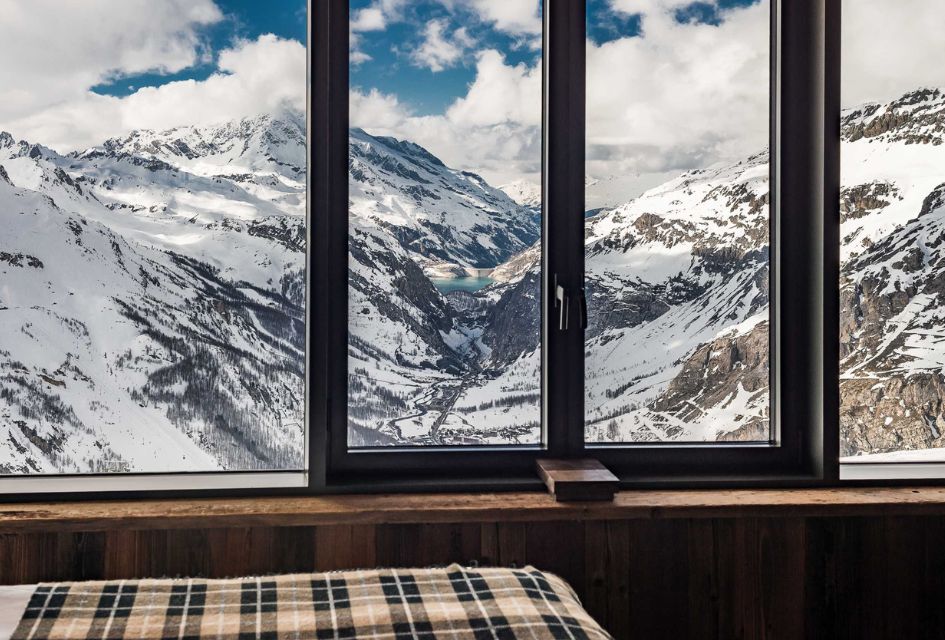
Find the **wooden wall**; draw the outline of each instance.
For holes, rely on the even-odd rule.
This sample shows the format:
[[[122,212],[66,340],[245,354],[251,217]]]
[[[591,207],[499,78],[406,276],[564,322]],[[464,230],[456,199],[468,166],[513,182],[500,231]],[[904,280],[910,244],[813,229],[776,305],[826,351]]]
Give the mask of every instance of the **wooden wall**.
[[[617,638],[729,639],[748,638],[945,638],[945,516],[630,519],[602,521],[472,522],[433,524],[375,524],[196,529],[0,533],[0,582],[10,584],[52,580],[179,576],[222,576],[383,566],[419,566],[455,562],[522,566],[528,564],[560,574],[575,587],[589,611]]]

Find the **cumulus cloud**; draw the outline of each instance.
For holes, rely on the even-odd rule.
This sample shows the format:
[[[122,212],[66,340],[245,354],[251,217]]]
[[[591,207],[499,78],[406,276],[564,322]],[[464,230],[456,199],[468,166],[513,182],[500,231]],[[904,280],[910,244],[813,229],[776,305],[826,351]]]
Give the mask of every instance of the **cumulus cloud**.
[[[769,85],[769,6],[766,0],[749,7],[718,9],[719,24],[679,23],[674,12],[691,2],[679,0],[613,0],[612,9],[643,15],[643,34],[599,44],[587,42],[588,79],[587,102],[588,172],[597,176],[640,176],[643,185],[685,170],[745,156],[763,149],[768,143]],[[393,96],[371,91],[352,95],[352,116],[369,132],[409,139],[427,147],[451,166],[480,172],[491,181],[500,183],[523,177],[537,180],[540,174],[541,106],[542,81],[541,64],[510,64],[499,50],[487,49],[477,53],[474,79],[441,115],[416,116]],[[455,0],[448,6],[454,10],[462,3],[480,9],[483,20],[504,8],[503,3],[480,3],[476,0]],[[538,18],[535,3],[517,3],[517,15]],[[508,14],[502,24],[507,27],[514,22]]]
[[[106,138],[121,135],[136,129],[164,129],[182,125],[208,124],[275,111],[285,107],[304,109],[306,100],[306,51],[301,43],[265,34],[254,41],[242,41],[219,53],[216,72],[203,81],[187,80],[171,82],[155,87],[145,87],[126,97],[102,96],[87,90],[77,96],[21,118],[6,122],[0,121],[0,129],[7,128],[19,137],[42,143],[62,151],[80,149],[100,143]]]
[[[434,72],[442,71],[459,63],[467,50],[475,44],[465,27],[461,27],[448,34],[448,24],[446,20],[431,20],[423,30],[423,43],[411,53],[411,58],[415,65],[427,68]]]
[[[478,172],[493,184],[501,184],[515,178],[540,179],[541,163],[541,66],[509,65],[497,51],[487,50],[478,56],[475,78],[466,95],[458,98],[442,115],[416,115],[395,96],[374,90],[365,92],[355,89],[350,96],[351,125],[363,128],[373,135],[388,135],[413,141],[430,150],[450,166]]]
[[[683,7],[693,4],[693,0],[611,0],[610,6],[616,11],[632,15],[639,14],[658,18]],[[705,4],[715,5],[715,2],[709,2]]]
[[[349,22],[350,54],[349,59],[351,64],[358,65],[373,59],[370,55],[361,50],[362,38],[360,34],[364,32],[383,31],[392,23],[402,19],[402,11],[407,0],[374,0],[369,5],[352,12]]]
[[[366,31],[374,31],[386,29],[389,23],[401,19],[403,9],[406,4],[407,0],[373,0],[371,4],[352,13],[350,29],[357,32]]]
[[[371,6],[359,10],[354,13],[352,17],[350,26],[351,30],[357,32],[382,30],[386,28],[387,20],[383,10],[378,6]]]
[[[627,37],[601,44],[587,43],[587,106],[588,172],[596,176],[649,173],[659,174],[696,168],[759,151],[767,144],[769,120],[769,6],[767,0],[748,7],[719,10],[721,24],[679,23],[673,13],[688,2],[673,0],[613,0],[614,9],[643,14],[642,33],[639,37]]]
[[[842,27],[843,66],[842,71],[842,101],[845,106],[853,106],[872,101],[887,101],[921,86],[945,87],[945,73],[943,35],[945,28],[945,2],[922,0],[844,0]]]
[[[150,71],[169,73],[179,71],[205,59],[209,53],[201,38],[201,29],[223,19],[223,15],[212,0],[86,0],[82,2],[62,2],[58,0],[0,0],[0,109],[0,124],[83,95],[89,87],[122,76]]]
[[[498,30],[513,34],[532,35],[541,34],[542,25],[539,0],[455,0],[458,5],[464,5],[474,10],[482,20],[493,24]]]
[[[475,80],[470,86],[466,96],[458,98],[447,110],[447,119],[461,126],[488,126],[506,123],[512,123],[536,126],[541,124],[542,73],[540,64],[530,67],[524,64],[509,66],[501,53],[495,50],[484,50],[478,56]]]

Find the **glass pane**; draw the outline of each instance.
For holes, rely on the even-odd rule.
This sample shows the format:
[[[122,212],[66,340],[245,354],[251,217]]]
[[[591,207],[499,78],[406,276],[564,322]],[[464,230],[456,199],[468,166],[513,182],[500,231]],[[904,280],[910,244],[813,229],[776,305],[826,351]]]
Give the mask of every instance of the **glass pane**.
[[[348,442],[351,447],[534,444],[540,442],[539,268],[540,262],[541,95],[542,29],[539,0],[509,0],[503,3],[351,0],[349,195]]]
[[[720,3],[589,1],[587,12],[587,112],[585,256],[589,322],[586,338],[586,440],[592,443],[769,441],[769,163],[770,2],[743,0]]]
[[[103,1],[94,3],[55,3],[14,0],[5,3],[0,28],[0,263],[0,473],[11,474],[297,470],[304,466],[305,357],[307,2],[287,0],[277,7],[234,0]]]
[[[945,24],[945,4],[920,0],[843,1],[842,65],[841,228],[841,456],[849,462],[945,461],[945,329],[945,287],[945,143],[945,70],[941,27]]]

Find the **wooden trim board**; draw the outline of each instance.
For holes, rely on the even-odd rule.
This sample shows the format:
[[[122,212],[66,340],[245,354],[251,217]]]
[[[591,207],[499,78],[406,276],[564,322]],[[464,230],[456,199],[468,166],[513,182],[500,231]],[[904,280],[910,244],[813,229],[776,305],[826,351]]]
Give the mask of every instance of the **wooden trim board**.
[[[59,531],[90,531],[265,526],[295,526],[403,523],[520,522],[550,521],[803,516],[945,515],[945,487],[918,488],[862,488],[781,490],[619,491],[612,502],[561,503],[545,493],[370,495],[220,499],[192,499],[10,504],[0,506],[0,533]]]

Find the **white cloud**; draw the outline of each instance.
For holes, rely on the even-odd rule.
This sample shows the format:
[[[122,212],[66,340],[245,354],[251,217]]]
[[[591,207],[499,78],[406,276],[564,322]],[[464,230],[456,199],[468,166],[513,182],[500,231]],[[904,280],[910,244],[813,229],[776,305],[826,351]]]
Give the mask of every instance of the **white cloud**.
[[[513,66],[507,65],[501,53],[495,50],[486,50],[479,53],[475,80],[470,86],[466,96],[458,99],[450,106],[446,114],[450,121],[462,126],[487,126],[506,123],[512,123],[536,126],[541,124],[542,75],[540,64],[530,68],[524,64]]]
[[[352,31],[358,32],[365,31],[374,31],[386,29],[387,23],[387,19],[382,9],[378,6],[372,6],[358,10],[352,15],[350,27]]]
[[[79,96],[22,118],[7,122],[0,121],[0,129],[8,129],[17,136],[42,143],[62,151],[85,148],[100,143],[106,138],[121,135],[136,129],[164,129],[182,125],[214,123],[278,110],[286,105],[304,110],[306,95],[306,52],[301,43],[265,34],[254,41],[244,41],[219,53],[218,71],[203,81],[188,80],[171,82],[157,87],[145,87],[126,97],[101,96],[86,90]]]
[[[89,87],[121,76],[149,71],[176,72],[195,64],[208,54],[200,35],[201,29],[224,18],[212,0],[86,0],[80,2],[63,2],[59,0],[0,0],[0,100],[0,123],[31,114],[38,110],[82,96]]]
[[[871,101],[887,101],[921,86],[945,87],[945,44],[942,37],[945,32],[945,2],[937,0],[844,0],[842,7],[843,16],[842,101],[845,106],[852,106]]]
[[[357,66],[366,62],[370,61],[374,58],[366,53],[362,51],[355,49],[350,52],[349,57],[349,63],[354,66]]]
[[[540,8],[541,4],[539,0],[455,0],[457,4],[463,4],[475,10],[483,21],[493,23],[496,29],[512,34],[533,35],[541,34],[542,28],[542,23],[540,15]]]
[[[721,11],[721,25],[678,23],[671,14],[683,3],[676,0],[614,0],[614,6],[628,12],[644,14],[642,36],[619,39],[599,45],[587,42],[587,135],[589,147],[588,173],[595,176],[660,173],[706,166],[720,160],[737,158],[762,149],[767,143],[769,120],[769,6],[767,0],[749,7]]]
[[[625,10],[644,13],[643,34],[588,47],[587,135],[590,144],[588,170],[593,176],[640,176],[639,184],[651,184],[674,173],[757,152],[768,144],[769,12],[767,1],[745,8],[720,10],[721,25],[677,23],[672,13],[685,3],[675,0],[616,0]],[[426,147],[453,167],[477,171],[496,184],[524,177],[534,180],[540,175],[541,65],[509,65],[498,50],[478,52],[475,78],[441,115],[417,116],[393,97],[375,93],[353,96],[352,111],[361,126],[372,133],[410,139]],[[454,0],[454,5],[474,0]]]
[[[630,15],[639,14],[658,18],[685,6],[693,4],[693,0],[611,0],[610,4],[613,9]],[[710,1],[705,3],[715,5],[715,1]]]
[[[361,128],[370,131],[383,131],[389,134],[399,130],[411,116],[409,110],[401,104],[395,96],[381,93],[376,89],[372,89],[366,94],[354,88],[350,93],[349,110],[350,127]]]
[[[373,90],[366,93],[356,90],[351,95],[351,123],[375,135],[388,135],[413,141],[431,151],[451,167],[478,172],[493,184],[502,184],[513,179],[526,178],[535,181],[540,179],[541,163],[541,67],[508,66],[497,51],[486,51],[479,55],[476,78],[466,95],[456,100],[443,115],[417,116],[395,97]]]
[[[431,20],[424,29],[422,44],[412,52],[410,57],[416,65],[427,68],[435,73],[456,65],[461,59],[467,50],[475,44],[468,34],[466,28],[462,27],[455,30],[451,34],[447,34],[448,25],[446,20]]]
[[[402,20],[402,10],[407,0],[375,0],[368,6],[357,10],[352,13],[349,20],[349,62],[356,66],[368,61],[372,60],[372,56],[361,50],[362,39],[360,34],[363,32],[382,31],[386,30],[390,23]]]
[[[352,13],[350,19],[350,30],[356,32],[385,30],[390,23],[401,19],[402,10],[408,0],[375,0],[368,6],[357,10]]]

